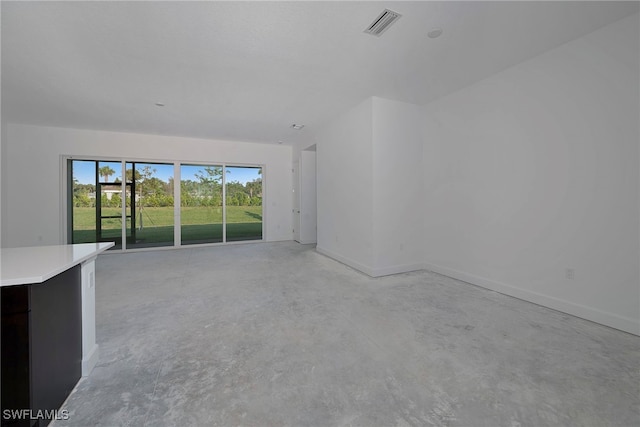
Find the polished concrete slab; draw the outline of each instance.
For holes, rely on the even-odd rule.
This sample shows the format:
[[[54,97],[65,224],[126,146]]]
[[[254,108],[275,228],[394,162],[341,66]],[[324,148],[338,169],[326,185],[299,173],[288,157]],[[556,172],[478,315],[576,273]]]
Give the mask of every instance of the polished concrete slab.
[[[71,418],[54,422],[56,426],[536,426],[640,426],[640,338],[433,273],[417,272],[373,279],[321,255],[309,246],[285,242],[104,255],[97,261],[97,338],[102,357],[91,375],[81,381],[65,405]]]

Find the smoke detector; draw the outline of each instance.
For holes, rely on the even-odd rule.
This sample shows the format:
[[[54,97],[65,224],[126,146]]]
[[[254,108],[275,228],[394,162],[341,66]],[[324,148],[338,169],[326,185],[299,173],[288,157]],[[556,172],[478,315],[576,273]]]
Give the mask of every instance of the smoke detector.
[[[403,15],[388,9],[385,9],[364,31],[365,33],[373,35],[379,37],[385,31],[395,22]]]

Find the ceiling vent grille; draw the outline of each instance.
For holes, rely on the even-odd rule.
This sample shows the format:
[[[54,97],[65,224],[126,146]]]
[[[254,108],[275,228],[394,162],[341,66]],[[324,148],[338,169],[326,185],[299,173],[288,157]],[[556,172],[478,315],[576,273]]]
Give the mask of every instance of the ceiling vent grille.
[[[364,32],[378,37],[385,31],[395,22],[402,16],[399,13],[386,9],[364,30]]]

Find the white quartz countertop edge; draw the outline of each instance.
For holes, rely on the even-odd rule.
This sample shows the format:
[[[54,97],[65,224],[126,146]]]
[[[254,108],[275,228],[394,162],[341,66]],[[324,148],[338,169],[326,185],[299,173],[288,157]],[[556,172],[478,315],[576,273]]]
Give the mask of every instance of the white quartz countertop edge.
[[[14,248],[0,248],[0,287],[37,283],[41,283],[61,273],[98,255],[113,246],[114,242],[103,242],[99,243],[92,243]]]

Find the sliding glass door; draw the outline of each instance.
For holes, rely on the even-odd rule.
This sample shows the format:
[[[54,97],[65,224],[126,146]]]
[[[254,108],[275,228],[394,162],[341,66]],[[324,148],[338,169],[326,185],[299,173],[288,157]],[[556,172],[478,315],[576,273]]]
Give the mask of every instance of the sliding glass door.
[[[226,167],[226,241],[262,240],[262,169],[258,167],[237,167]]]
[[[174,246],[174,229],[173,164],[159,163],[126,162],[126,168],[127,188],[131,188],[133,196],[128,211],[132,213],[132,219],[128,224],[127,235],[132,237],[127,239],[127,248],[155,247],[160,246]]]
[[[180,187],[181,241],[182,245],[223,242],[223,165],[186,165],[182,164],[180,169],[181,177]]]
[[[116,243],[116,248],[124,249],[255,240],[262,240],[262,168],[253,166],[227,166],[223,164],[188,164],[132,161],[92,160],[68,159],[68,215],[69,243],[112,241]],[[174,188],[174,169],[180,176],[178,191]],[[174,231],[175,226],[180,227],[178,236]],[[179,218],[174,214],[179,211]]]
[[[70,229],[70,240],[74,243],[90,243],[98,241],[97,236],[96,195],[96,181],[97,162],[93,161],[82,161],[74,160],[69,162],[70,174],[71,179],[69,195],[70,201],[69,205],[71,214]]]
[[[117,248],[122,248],[122,185],[121,181],[122,167],[121,162],[76,160],[71,160],[68,164],[71,174],[70,209],[71,215],[70,240],[74,243],[88,243],[106,241],[114,241]]]
[[[114,241],[119,248],[122,244],[122,229],[123,225],[122,216],[122,205],[123,201],[122,192],[122,162],[105,162],[101,161],[96,163],[97,173],[96,180],[97,184],[96,199],[96,241]]]

